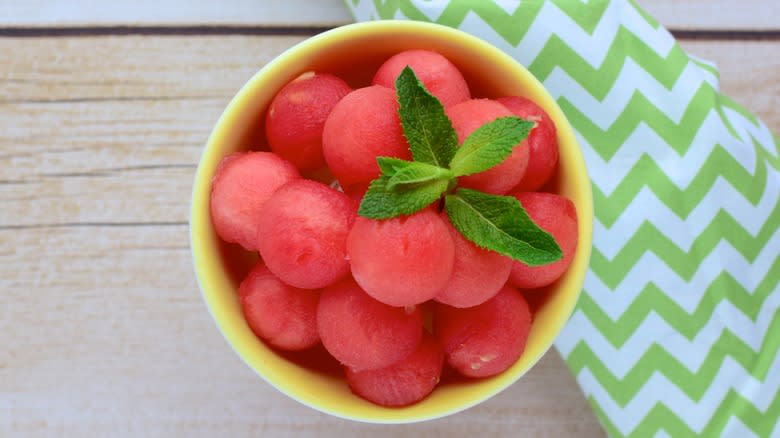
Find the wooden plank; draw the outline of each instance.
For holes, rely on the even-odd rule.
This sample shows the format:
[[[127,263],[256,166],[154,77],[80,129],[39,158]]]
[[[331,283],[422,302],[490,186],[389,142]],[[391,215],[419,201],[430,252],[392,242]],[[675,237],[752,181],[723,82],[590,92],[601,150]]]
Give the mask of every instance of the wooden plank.
[[[126,25],[135,26],[230,25],[285,26],[333,26],[351,22],[352,18],[341,0],[288,0],[280,1],[260,0],[193,1],[183,0],[139,0],[131,2],[120,1],[70,0],[66,1],[52,0],[31,0],[23,2],[7,1],[0,2],[0,26],[22,27],[69,26],[107,26]]]
[[[0,27],[122,26],[180,26],[205,25],[296,26],[334,26],[351,22],[352,18],[341,0],[287,0],[283,2],[242,0],[228,0],[220,2],[173,0],[140,0],[136,2],[80,0],[59,1],[55,0],[29,0],[24,2],[0,1]],[[780,3],[775,0],[749,0],[738,2],[727,0],[639,0],[640,4],[661,23],[669,28],[687,30],[703,29],[738,30],[780,30]]]
[[[11,121],[0,133],[0,200],[4,208],[0,215],[0,226],[93,222],[187,222],[189,195],[196,164],[212,127],[232,96],[259,68],[283,50],[299,41],[300,37],[147,38],[143,37],[63,39],[0,39],[0,58],[11,59],[10,68],[0,72],[0,81],[5,93],[0,99],[0,120]],[[219,62],[214,62],[214,53],[221,53]]]
[[[682,41],[681,45],[687,52],[715,63],[720,71],[720,84],[722,92],[729,96],[763,120],[774,133],[780,134],[780,41],[771,42],[767,41]]]
[[[182,36],[174,37],[110,36],[104,37],[61,38],[0,38],[0,59],[4,59],[0,77],[3,82],[0,103],[26,104],[39,102],[45,103],[62,101],[67,104],[84,102],[130,100],[167,100],[203,98],[218,98],[227,100],[260,68],[280,53],[305,38],[298,36],[228,36],[214,37]]]
[[[738,2],[727,0],[637,0],[637,3],[659,22],[667,28],[681,30],[735,30],[758,31],[777,31],[780,27],[780,3],[776,0],[747,0]]]

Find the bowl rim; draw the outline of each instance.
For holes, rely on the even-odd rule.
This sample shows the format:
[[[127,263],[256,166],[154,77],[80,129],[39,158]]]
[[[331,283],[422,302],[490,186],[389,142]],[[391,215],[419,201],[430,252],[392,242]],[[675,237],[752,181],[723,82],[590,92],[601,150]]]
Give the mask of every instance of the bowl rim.
[[[571,316],[580,297],[592,247],[593,200],[587,169],[579,142],[573,136],[573,130],[566,116],[541,82],[516,60],[506,53],[482,39],[457,29],[429,22],[398,20],[380,20],[343,25],[308,38],[293,45],[275,57],[252,75],[231,99],[216,122],[200,155],[191,193],[189,215],[189,242],[194,272],[203,301],[216,326],[227,343],[246,365],[271,386],[288,397],[308,407],[339,418],[367,423],[382,424],[408,424],[441,418],[463,411],[486,401],[515,383],[534,367],[549,350]],[[577,204],[579,228],[578,247],[570,269],[577,263],[580,272],[574,282],[578,285],[576,293],[568,294],[563,306],[561,315],[549,329],[554,333],[535,357],[530,358],[527,368],[513,377],[463,404],[439,410],[434,413],[400,418],[369,418],[365,416],[355,415],[308,400],[282,386],[248,361],[225,330],[211,303],[210,294],[204,286],[204,276],[199,258],[202,251],[197,234],[204,227],[210,227],[209,222],[203,223],[199,220],[196,209],[198,197],[204,195],[198,190],[208,176],[204,174],[203,162],[236,108],[247,96],[247,92],[277,66],[293,58],[297,52],[326,43],[330,40],[356,34],[392,33],[399,32],[437,32],[445,36],[468,42],[473,47],[469,50],[487,51],[504,62],[512,64],[518,72],[522,72],[523,80],[532,85],[553,104],[556,115],[550,114],[560,133],[562,128],[570,137],[567,141],[575,146],[569,151],[582,174],[587,187],[582,189],[581,204]]]

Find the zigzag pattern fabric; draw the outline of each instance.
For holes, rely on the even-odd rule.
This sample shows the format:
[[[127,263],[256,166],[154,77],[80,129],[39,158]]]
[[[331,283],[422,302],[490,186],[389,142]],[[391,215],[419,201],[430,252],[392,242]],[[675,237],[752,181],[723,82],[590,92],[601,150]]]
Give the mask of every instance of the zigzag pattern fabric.
[[[585,154],[595,200],[594,244],[590,266],[579,305],[556,345],[610,436],[735,437],[780,437],[780,142],[760,120],[719,92],[719,73],[713,65],[684,53],[672,35],[629,0],[388,0],[345,0],[357,20],[394,18],[430,21],[454,27],[479,36],[515,57],[543,82],[570,119]]]

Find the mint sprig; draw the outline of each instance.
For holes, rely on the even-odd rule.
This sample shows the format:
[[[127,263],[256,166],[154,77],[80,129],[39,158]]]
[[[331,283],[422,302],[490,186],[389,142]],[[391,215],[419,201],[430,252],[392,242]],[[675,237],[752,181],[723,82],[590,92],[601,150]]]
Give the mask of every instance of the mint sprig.
[[[537,226],[531,219],[518,200],[511,196],[501,196],[488,194],[473,190],[459,188],[456,192],[445,197],[445,210],[453,226],[460,232],[479,247],[489,249],[517,260],[522,260],[526,265],[537,266],[553,262],[562,257],[562,251],[552,236]]]
[[[450,168],[456,176],[464,176],[481,172],[497,165],[503,161],[512,153],[514,146],[526,138],[535,123],[514,117],[503,117],[487,123],[476,129],[464,142],[457,151],[450,163]]]
[[[562,251],[552,236],[533,222],[518,200],[511,196],[499,196],[463,188],[456,189],[458,177],[482,172],[503,162],[512,152],[516,145],[526,138],[533,127],[533,123],[516,117],[503,117],[479,127],[458,147],[457,135],[439,100],[428,91],[415,75],[408,65],[396,80],[396,85],[401,123],[414,160],[408,161],[390,157],[377,157],[381,175],[372,181],[359,207],[358,215],[379,220],[416,213],[444,197],[444,209],[454,227],[466,238],[481,248],[489,249],[532,266],[554,262],[562,257]]]
[[[399,105],[399,114],[404,133],[415,161],[434,165],[446,169],[457,149],[458,143],[457,135],[439,100],[428,91],[416,76],[411,68],[407,66],[403,70],[395,82]]]
[[[449,179],[437,179],[418,184],[401,187],[389,188],[389,182],[392,176],[382,175],[380,177],[372,181],[359,207],[358,214],[371,219],[387,219],[402,215],[410,215],[428,206],[440,198],[449,189]]]
[[[382,174],[391,175],[410,166],[415,163],[412,161],[408,161],[392,157],[383,157],[381,156],[376,158],[379,167]]]
[[[388,188],[392,190],[396,188],[423,184],[435,180],[444,180],[448,181],[452,180],[454,176],[451,170],[423,163],[415,162],[411,162],[411,165],[399,170],[392,175],[388,182]]]

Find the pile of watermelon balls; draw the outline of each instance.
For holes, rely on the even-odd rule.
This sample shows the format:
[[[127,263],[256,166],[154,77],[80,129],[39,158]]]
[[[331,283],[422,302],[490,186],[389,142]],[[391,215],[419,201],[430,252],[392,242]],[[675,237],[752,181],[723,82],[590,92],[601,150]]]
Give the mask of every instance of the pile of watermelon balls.
[[[556,127],[545,111],[525,97],[509,96],[496,99],[472,98],[465,78],[451,62],[438,53],[424,50],[398,52],[381,65],[369,86],[354,89],[334,74],[307,72],[281,88],[266,112],[265,135],[271,150],[232,153],[220,162],[211,186],[210,213],[218,237],[259,253],[261,259],[240,284],[239,299],[248,325],[257,336],[275,349],[297,351],[321,344],[343,366],[349,387],[356,395],[382,406],[406,406],[422,400],[434,390],[446,365],[467,378],[489,377],[505,371],[522,355],[533,317],[525,296],[559,279],[570,263],[577,243],[577,219],[574,203],[559,194],[539,192],[555,172],[558,160]],[[483,172],[457,178],[457,186],[516,198],[536,225],[551,235],[564,255],[558,261],[540,266],[530,266],[493,251],[478,247],[454,228],[438,201],[416,213],[380,220],[359,216],[359,205],[370,183],[381,175],[376,157],[413,158],[399,118],[399,103],[394,89],[396,79],[408,65],[427,91],[441,102],[460,143],[478,127],[499,117],[514,116],[534,122],[530,133],[503,162]],[[323,174],[336,178],[329,185]]]

